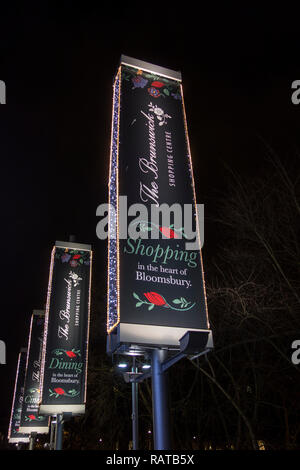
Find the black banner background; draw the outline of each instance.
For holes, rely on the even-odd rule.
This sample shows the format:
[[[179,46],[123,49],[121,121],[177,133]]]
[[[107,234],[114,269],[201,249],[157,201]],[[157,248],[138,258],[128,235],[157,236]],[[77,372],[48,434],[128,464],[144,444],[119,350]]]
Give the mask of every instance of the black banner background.
[[[14,392],[14,396],[12,406],[10,424],[9,429],[8,438],[10,442],[15,442],[24,440],[29,439],[28,435],[24,433],[20,433],[19,429],[21,417],[22,407],[24,391],[24,385],[26,366],[26,362],[27,352],[28,351],[24,350],[19,353],[17,369],[16,374],[16,379]]]
[[[27,433],[34,432],[38,427],[40,432],[47,432],[48,426],[48,417],[39,414],[40,386],[40,378],[43,340],[44,326],[44,322],[45,318],[44,313],[35,313],[32,315],[31,326],[30,341],[28,345],[27,362],[24,387],[23,403],[20,424],[20,430]]]
[[[193,186],[185,128],[181,90],[178,82],[123,66],[121,86],[121,104],[119,150],[119,194],[127,196],[128,207],[132,204],[138,203],[145,204],[150,210],[150,204],[180,204],[183,209],[183,204],[192,204],[195,210]],[[144,230],[158,230],[165,236],[158,239],[124,240],[120,239],[120,306],[121,322],[205,329],[208,328],[202,268],[199,250],[185,250],[185,238],[176,238],[181,234],[172,227],[155,227],[145,223]]]

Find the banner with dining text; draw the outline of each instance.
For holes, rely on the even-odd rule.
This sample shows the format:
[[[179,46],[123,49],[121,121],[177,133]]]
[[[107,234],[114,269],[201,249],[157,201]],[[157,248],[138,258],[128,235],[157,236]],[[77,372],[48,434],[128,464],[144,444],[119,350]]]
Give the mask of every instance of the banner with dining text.
[[[75,415],[85,413],[89,323],[90,305],[91,271],[92,253],[90,245],[67,242],[56,242],[52,252],[50,270],[46,311],[46,323],[44,337],[42,372],[40,412],[44,414],[55,414],[65,412],[70,412]]]

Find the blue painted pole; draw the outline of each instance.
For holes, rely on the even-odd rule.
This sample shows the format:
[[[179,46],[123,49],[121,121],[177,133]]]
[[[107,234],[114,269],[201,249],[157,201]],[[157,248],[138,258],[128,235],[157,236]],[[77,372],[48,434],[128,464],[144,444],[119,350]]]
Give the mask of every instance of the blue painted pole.
[[[133,446],[133,450],[138,450],[138,438],[139,434],[138,427],[138,383],[134,380],[133,379],[132,386],[132,434]],[[137,369],[135,365],[135,358],[133,358],[133,364],[132,371],[133,373],[137,373]]]
[[[169,450],[170,448],[169,412],[168,405],[168,394],[166,374],[162,368],[162,363],[166,358],[167,352],[161,349],[154,349],[152,353],[152,396],[153,418],[154,444],[154,450]]]
[[[64,414],[60,413],[56,415],[56,427],[55,446],[55,450],[62,450],[63,440],[63,415]]]

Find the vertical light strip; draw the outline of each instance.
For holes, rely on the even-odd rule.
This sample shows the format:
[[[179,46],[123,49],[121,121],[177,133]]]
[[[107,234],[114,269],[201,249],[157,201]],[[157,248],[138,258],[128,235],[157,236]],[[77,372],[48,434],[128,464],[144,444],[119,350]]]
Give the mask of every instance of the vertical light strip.
[[[90,315],[91,299],[91,295],[92,275],[92,251],[90,251],[90,269],[89,286],[88,307],[88,319],[87,328],[86,343],[86,347],[85,368],[85,382],[84,399],[84,403],[86,403],[87,385],[87,381],[88,361],[88,352],[89,340],[90,320]]]
[[[33,322],[34,315],[32,314],[31,316],[30,327],[28,343],[27,349],[26,366],[25,370],[25,374],[24,385],[27,376],[27,372],[29,360],[30,347],[31,341],[32,332]]]
[[[112,122],[111,135],[110,161],[109,182],[109,226],[108,249],[108,276],[107,287],[108,291],[107,298],[107,332],[110,333],[120,321],[119,283],[119,227],[118,212],[119,206],[118,201],[119,197],[118,170],[119,146],[120,103],[121,71],[121,67],[119,67],[114,83],[113,94]],[[115,237],[111,236],[114,231]]]
[[[48,330],[48,325],[49,315],[50,303],[52,287],[52,280],[54,263],[54,259],[56,248],[55,246],[54,246],[51,253],[51,259],[49,273],[48,287],[47,296],[45,316],[44,331],[43,343],[42,360],[41,368],[40,383],[40,403],[42,403],[43,384],[44,374],[45,363],[46,351],[47,338]]]
[[[122,69],[120,65],[118,73],[119,75],[118,98],[118,111],[117,134],[117,150],[116,161],[117,159],[116,166],[116,198],[117,198],[116,202],[117,212],[116,210],[117,224],[117,234],[116,232],[117,240],[116,239],[117,247],[117,321],[115,327],[120,321],[120,266],[119,243],[119,149],[120,127],[120,112],[121,90]]]
[[[8,435],[8,439],[10,439],[11,433],[11,429],[13,416],[15,409],[14,411],[15,405],[16,392],[18,381],[19,372],[21,356],[21,351],[18,356],[17,369],[14,387],[13,399],[12,404],[10,419],[9,426]]]
[[[190,172],[192,181],[193,194],[195,209],[197,236],[199,245],[199,249],[201,268],[203,282],[206,316],[208,328],[210,328],[208,313],[207,301],[205,281],[202,256],[201,243],[198,215],[196,197],[195,185],[194,181],[193,168],[191,154],[189,139],[187,123],[183,93],[183,88],[181,83],[180,85],[181,94],[182,100],[182,106],[184,119],[184,123],[186,139],[188,151],[188,155],[190,168]]]

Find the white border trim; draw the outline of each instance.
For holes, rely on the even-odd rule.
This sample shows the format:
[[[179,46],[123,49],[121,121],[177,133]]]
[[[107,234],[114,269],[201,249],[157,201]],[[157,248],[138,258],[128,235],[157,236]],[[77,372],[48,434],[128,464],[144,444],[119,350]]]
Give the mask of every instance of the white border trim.
[[[84,244],[75,242],[57,241],[55,243],[55,247],[66,248],[76,249],[80,251],[80,250],[85,251],[91,251],[91,245],[89,244]]]
[[[35,432],[39,434],[48,434],[49,430],[49,426],[45,427],[46,426],[41,427],[43,426],[37,427],[39,426],[31,427],[23,427],[25,426],[19,428],[19,430],[20,433],[30,434],[31,432]]]
[[[204,329],[199,329],[183,327],[173,327],[153,325],[123,323],[121,322],[118,326],[118,338],[121,343],[129,343],[148,346],[152,345],[169,346],[173,346],[179,349],[180,345],[179,341],[188,331],[209,332],[208,342],[207,343],[206,348],[213,348],[212,330]]]
[[[66,412],[69,412],[73,414],[71,415],[80,415],[85,413],[85,404],[56,404],[58,405],[52,404],[44,404],[46,405],[41,404],[39,408],[39,414],[44,415],[54,415]]]
[[[9,438],[8,441],[10,443],[17,443],[21,442],[25,443],[29,443],[30,440],[29,437],[23,437],[17,438],[19,437],[12,437],[14,438]]]
[[[155,75],[159,75],[166,78],[180,82],[182,81],[181,72],[170,69],[156,65],[140,60],[125,55],[121,55],[120,65],[124,65],[138,69],[142,69],[144,71],[155,74]]]

